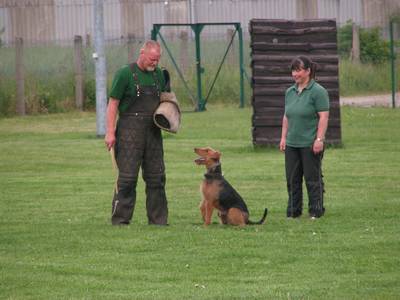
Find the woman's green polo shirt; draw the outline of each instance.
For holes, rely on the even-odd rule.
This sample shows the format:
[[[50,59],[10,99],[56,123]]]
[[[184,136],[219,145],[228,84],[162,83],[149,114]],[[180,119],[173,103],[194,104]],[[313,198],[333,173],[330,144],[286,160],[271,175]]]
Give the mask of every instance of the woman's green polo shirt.
[[[137,94],[137,90],[136,85],[143,86],[150,86],[155,84],[159,84],[160,88],[160,92],[165,91],[165,80],[161,70],[158,66],[154,72],[143,71],[134,63],[134,70],[137,75],[138,82],[135,81],[133,74],[129,65],[125,65],[117,71],[114,77],[109,95],[111,97],[120,101],[118,109],[120,113],[126,111],[129,106],[130,102],[135,100]],[[158,79],[158,83],[154,82]]]
[[[288,130],[286,140],[286,145],[293,147],[307,147],[312,146],[316,137],[319,118],[318,112],[325,111],[329,111],[329,97],[325,88],[313,80],[311,80],[307,86],[303,90],[299,95],[296,83],[286,90],[285,99],[285,115],[288,121]]]

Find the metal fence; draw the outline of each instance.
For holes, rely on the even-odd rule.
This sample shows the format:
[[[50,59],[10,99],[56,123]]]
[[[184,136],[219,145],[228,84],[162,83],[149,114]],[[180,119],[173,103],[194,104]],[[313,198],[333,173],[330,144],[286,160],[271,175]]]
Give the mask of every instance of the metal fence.
[[[0,116],[14,113],[17,94],[24,95],[28,113],[39,113],[45,111],[62,111],[75,107],[76,73],[74,66],[74,40],[77,35],[82,37],[82,82],[86,106],[94,105],[95,92],[94,88],[93,34],[93,0],[0,0]],[[371,27],[380,26],[384,35],[388,31],[389,18],[388,7],[395,13],[400,1],[336,0],[182,0],[104,0],[104,11],[107,69],[109,84],[116,70],[121,66],[135,59],[144,39],[150,37],[154,23],[241,22],[244,35],[244,64],[247,74],[250,74],[250,41],[248,33],[249,20],[255,18],[291,19],[312,18],[336,18],[338,27],[351,19],[363,27]],[[191,29],[179,27],[173,28],[167,27],[161,31],[185,76],[192,91],[196,90],[195,69],[196,63],[195,46]],[[206,26],[202,33],[202,50],[204,71],[204,85],[207,89],[212,83],[216,69],[223,56],[232,34],[232,26]],[[239,103],[239,88],[238,43],[236,38],[227,58],[228,63],[222,67],[220,80],[213,91],[212,98]],[[190,108],[193,104],[174,71],[172,77],[174,89],[183,105]],[[400,43],[400,23],[395,23],[393,33],[397,51]],[[388,5],[376,10],[380,17],[369,18],[367,14],[377,3]],[[162,58],[161,65],[173,71],[171,62],[165,53]],[[251,92],[250,85],[245,85],[245,98],[249,100]],[[15,42],[22,39],[23,43],[20,54]],[[17,84],[24,84],[24,90],[18,90]],[[366,3],[372,3],[369,7]]]
[[[247,0],[104,0],[104,11],[105,37],[108,42],[119,42],[134,37],[138,39],[149,38],[153,23],[240,22],[246,37],[249,21],[254,18],[296,19],[334,18],[339,26],[350,20],[363,27],[382,27],[384,36],[388,37],[388,26],[390,16],[396,12],[400,15],[400,1],[395,0]],[[0,0],[0,37],[2,45],[10,45],[14,43],[16,38],[23,38],[26,44],[72,44],[75,35],[83,36],[85,43],[90,44],[93,33],[93,0]],[[215,37],[221,35],[221,29],[215,28],[205,32],[204,37]],[[179,35],[178,29],[170,29],[170,35]]]

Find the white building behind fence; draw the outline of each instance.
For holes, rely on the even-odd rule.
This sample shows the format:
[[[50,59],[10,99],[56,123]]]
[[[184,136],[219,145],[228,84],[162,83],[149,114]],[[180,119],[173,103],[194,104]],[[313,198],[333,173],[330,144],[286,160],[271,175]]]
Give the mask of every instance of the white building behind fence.
[[[130,38],[141,39],[149,37],[154,23],[194,23],[217,22],[241,22],[245,36],[248,32],[249,21],[254,18],[297,19],[335,18],[339,27],[350,19],[362,27],[381,27],[386,36],[390,17],[395,14],[400,15],[400,0],[394,0],[104,0],[104,12],[105,36],[107,41],[119,41]],[[23,38],[24,42],[30,44],[64,43],[71,44],[75,35],[82,35],[85,41],[89,43],[93,35],[93,0],[0,0],[0,34],[1,44],[9,45],[14,43],[16,37]],[[208,29],[204,36],[209,37],[221,34],[223,29]],[[177,33],[183,28],[171,29],[169,33]]]

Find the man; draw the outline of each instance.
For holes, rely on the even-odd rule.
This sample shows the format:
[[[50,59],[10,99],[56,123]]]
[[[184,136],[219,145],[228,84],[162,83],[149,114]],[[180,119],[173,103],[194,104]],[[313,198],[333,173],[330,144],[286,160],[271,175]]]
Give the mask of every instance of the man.
[[[136,191],[139,169],[142,168],[142,176],[146,185],[146,203],[147,215],[149,224],[166,225],[168,214],[167,200],[165,192],[165,170],[163,156],[163,145],[161,131],[153,122],[153,114],[160,102],[160,95],[166,88],[165,80],[158,65],[161,54],[160,44],[155,41],[147,41],[143,46],[136,62],[121,68],[115,75],[110,93],[107,111],[107,129],[105,141],[108,150],[115,149],[115,156],[118,167],[118,179],[112,203],[112,215],[111,220],[113,225],[129,224],[132,218],[136,200]],[[117,113],[119,118],[116,126]]]

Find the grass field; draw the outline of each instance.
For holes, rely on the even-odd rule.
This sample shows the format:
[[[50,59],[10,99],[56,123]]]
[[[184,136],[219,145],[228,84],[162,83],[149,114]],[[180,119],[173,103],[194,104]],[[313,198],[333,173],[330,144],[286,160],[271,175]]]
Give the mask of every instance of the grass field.
[[[177,136],[165,135],[165,155],[167,171],[167,191],[170,215],[168,227],[149,226],[145,217],[144,188],[141,179],[138,189],[138,198],[133,223],[125,228],[110,226],[111,198],[115,176],[110,159],[101,139],[96,138],[95,115],[91,113],[54,114],[20,118],[0,119],[0,215],[0,299],[400,299],[400,219],[400,110],[377,108],[364,109],[344,107],[342,111],[343,148],[328,148],[323,161],[326,186],[326,217],[311,222],[306,215],[297,220],[287,220],[285,215],[286,201],[283,156],[277,149],[253,149],[251,138],[251,109],[210,106],[206,113],[184,113],[182,130]],[[204,228],[201,223],[198,205],[200,199],[199,185],[205,170],[194,164],[193,147],[208,145],[221,150],[224,175],[246,200],[253,219],[258,219],[266,206],[270,212],[265,225],[240,228],[218,225],[215,215],[211,226]]]

